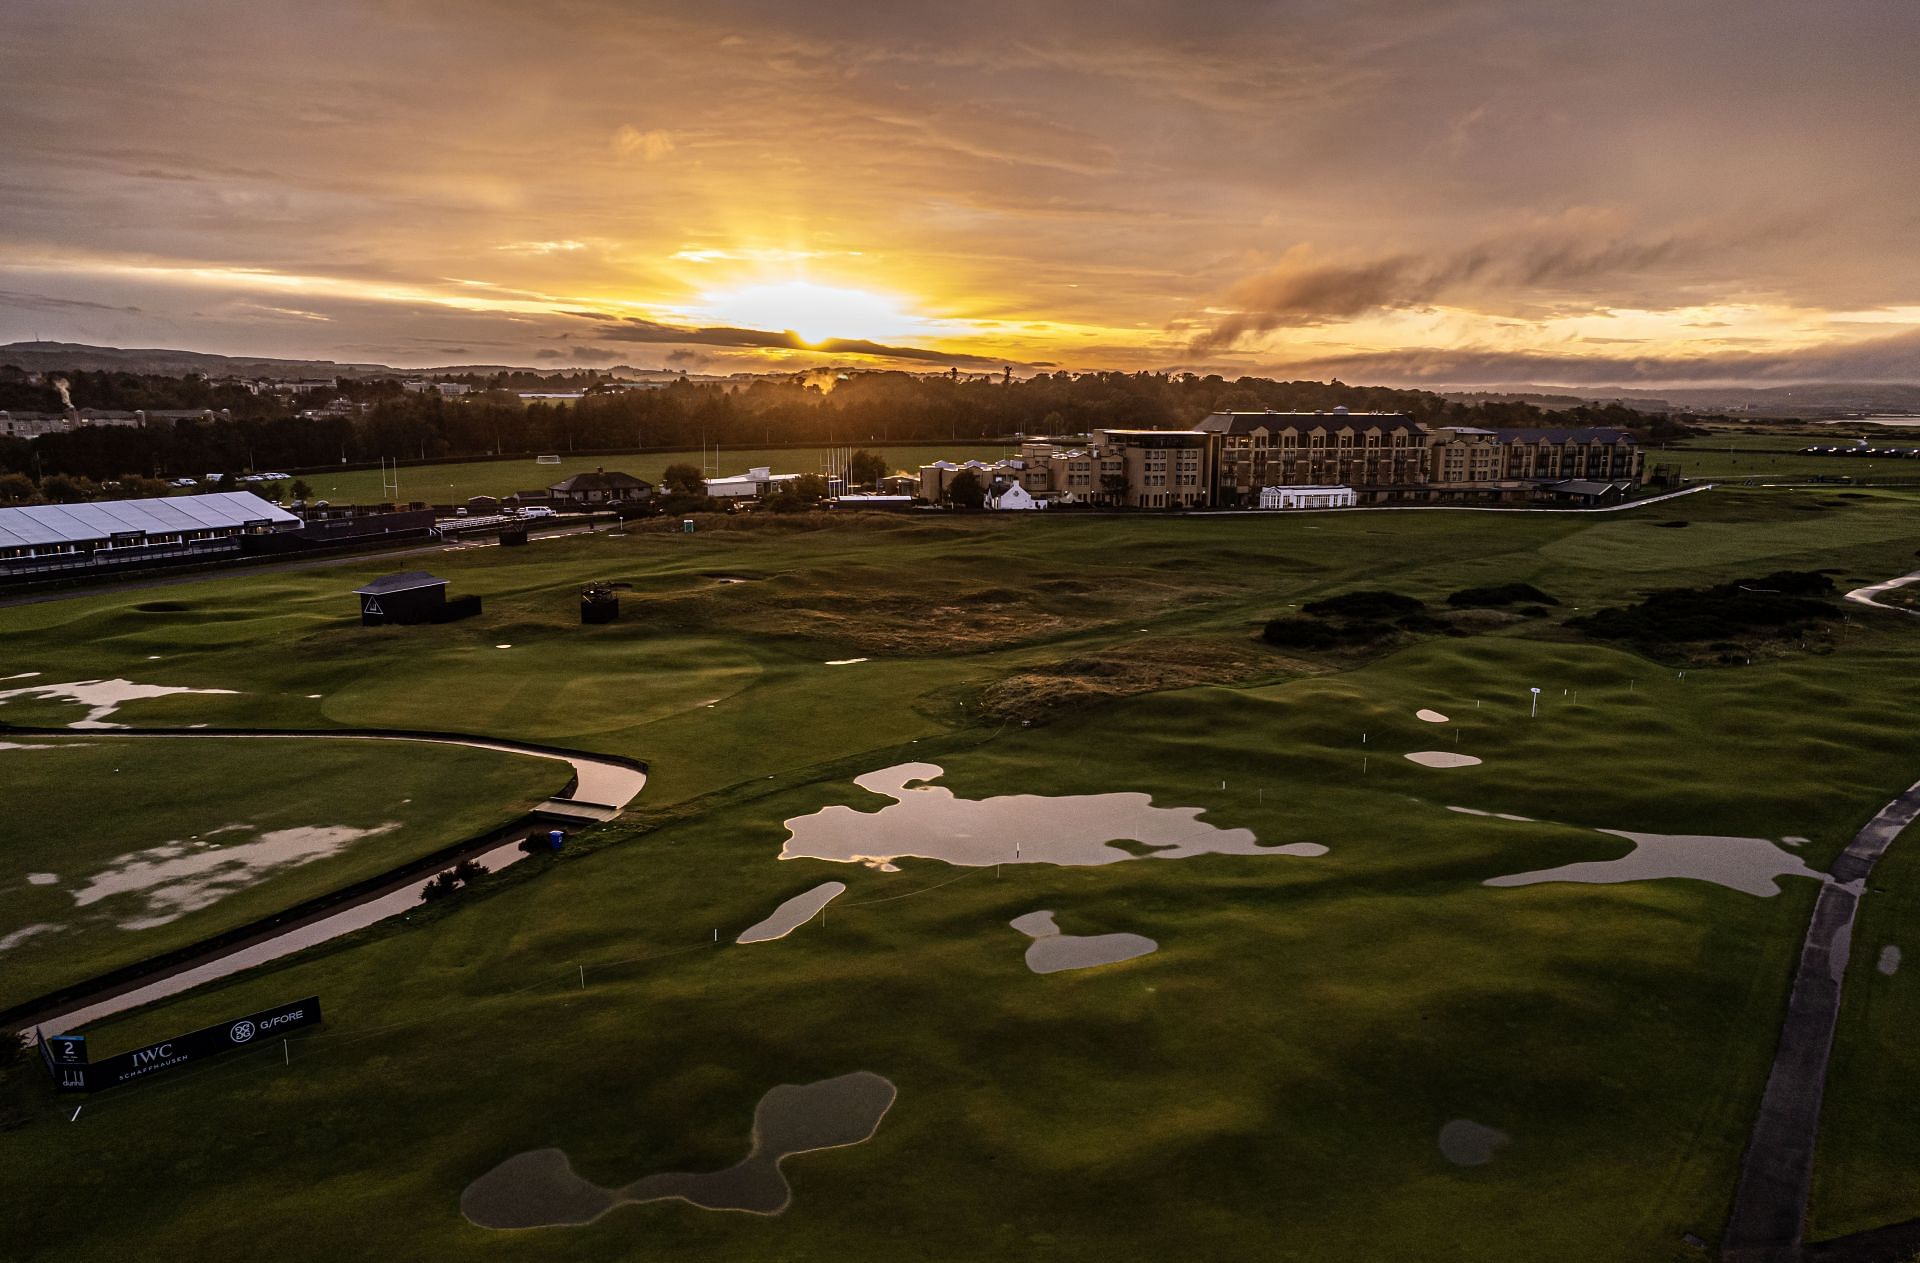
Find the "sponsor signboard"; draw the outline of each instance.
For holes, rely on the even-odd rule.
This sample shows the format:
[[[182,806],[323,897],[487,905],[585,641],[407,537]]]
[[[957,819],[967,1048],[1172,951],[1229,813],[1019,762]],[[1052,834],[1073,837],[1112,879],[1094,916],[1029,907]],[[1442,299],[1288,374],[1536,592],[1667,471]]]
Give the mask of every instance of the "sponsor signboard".
[[[282,1005],[165,1040],[97,1062],[86,1062],[83,1042],[78,1061],[62,1062],[58,1051],[61,1040],[79,1040],[84,1037],[55,1037],[43,1040],[43,1050],[58,1087],[62,1091],[98,1091],[285,1034],[322,1021],[318,996]]]

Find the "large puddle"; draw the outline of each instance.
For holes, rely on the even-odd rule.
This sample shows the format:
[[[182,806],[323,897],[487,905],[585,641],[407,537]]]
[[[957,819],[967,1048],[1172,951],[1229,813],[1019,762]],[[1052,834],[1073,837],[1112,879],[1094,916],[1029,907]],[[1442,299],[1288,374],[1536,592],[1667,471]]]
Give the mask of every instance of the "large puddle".
[[[1072,796],[1008,795],[979,800],[961,799],[946,788],[925,783],[943,775],[940,765],[910,762],[859,776],[853,784],[895,802],[873,813],[838,804],[784,822],[790,834],[779,858],[805,858],[876,865],[907,857],[935,859],[958,866],[980,867],[1008,863],[1092,866],[1143,858],[1177,859],[1206,854],[1318,856],[1328,848],[1316,843],[1263,846],[1249,829],[1222,829],[1200,821],[1201,807],[1155,807],[1147,793],[1127,792]]]
[[[1090,968],[1135,958],[1156,951],[1158,946],[1156,940],[1132,933],[1114,933],[1086,936],[1066,935],[1057,927],[1051,910],[1041,910],[1012,919],[1010,926],[1033,939],[1025,954],[1025,962],[1033,973],[1044,974]]]
[[[1514,887],[1551,882],[1612,883],[1673,878],[1705,881],[1755,896],[1771,897],[1779,893],[1778,877],[1802,877],[1824,882],[1829,876],[1811,867],[1802,859],[1765,838],[1704,835],[1667,835],[1611,830],[1599,831],[1634,843],[1633,850],[1618,859],[1575,863],[1554,868],[1490,878],[1482,884],[1497,887]]]
[[[388,833],[400,827],[396,821],[367,828],[344,826],[298,827],[269,831],[249,841],[225,844],[207,838],[170,842],[126,855],[89,879],[87,885],[72,894],[79,908],[117,895],[137,894],[145,904],[142,915],[117,923],[122,930],[141,930],[166,924],[181,916],[209,906],[275,872],[324,858],[358,841]],[[231,826],[214,832],[252,831],[250,826]]]
[[[861,1071],[805,1085],[781,1085],[768,1091],[755,1110],[751,1152],[739,1164],[715,1173],[659,1173],[610,1190],[575,1174],[565,1151],[555,1148],[528,1151],[506,1160],[465,1188],[460,1204],[463,1215],[478,1226],[499,1229],[584,1225],[622,1204],[678,1199],[705,1209],[776,1215],[789,1205],[792,1192],[780,1164],[795,1154],[858,1144],[872,1137],[897,1095],[893,1083],[875,1073]]]
[[[198,689],[186,687],[139,684],[118,678],[105,680],[87,680],[56,684],[32,685],[0,692],[0,704],[17,697],[33,696],[75,702],[88,708],[86,717],[67,726],[76,729],[112,729],[126,726],[105,722],[121,705],[134,701],[176,695],[234,695],[236,691],[227,689]]]
[[[735,941],[739,944],[749,944],[783,938],[818,914],[832,900],[847,890],[846,884],[831,880],[783,902],[765,919],[748,928]]]

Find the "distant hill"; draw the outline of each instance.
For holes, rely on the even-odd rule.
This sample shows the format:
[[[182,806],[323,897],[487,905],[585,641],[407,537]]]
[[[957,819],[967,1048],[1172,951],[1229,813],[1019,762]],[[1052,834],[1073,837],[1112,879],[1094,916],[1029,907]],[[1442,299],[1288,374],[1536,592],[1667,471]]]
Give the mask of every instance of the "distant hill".
[[[128,349],[46,341],[28,341],[0,345],[0,366],[10,365],[33,372],[62,371],[118,371],[169,376],[196,374],[212,377],[247,376],[273,379],[394,374],[402,370],[378,363],[344,363],[332,361],[239,357],[171,349]]]
[[[1593,387],[1574,390],[1564,387],[1525,385],[1485,392],[1449,391],[1448,397],[1470,402],[1482,400],[1521,400],[1551,407],[1566,407],[1570,399],[1605,402],[1616,401],[1644,410],[1682,410],[1720,412],[1768,417],[1826,418],[1867,413],[1920,414],[1920,385],[1892,383],[1856,383],[1836,382],[1764,387]]]
[[[325,377],[343,377],[488,375],[501,372],[564,373],[572,370],[552,365],[471,364],[423,367],[399,367],[383,363],[239,356],[160,348],[122,348],[47,341],[27,341],[0,345],[0,367],[10,366],[36,373],[66,371],[87,372],[109,371],[177,377],[196,374],[211,378],[241,377],[277,380]],[[620,365],[598,371],[624,376],[666,380],[683,375],[673,371]]]

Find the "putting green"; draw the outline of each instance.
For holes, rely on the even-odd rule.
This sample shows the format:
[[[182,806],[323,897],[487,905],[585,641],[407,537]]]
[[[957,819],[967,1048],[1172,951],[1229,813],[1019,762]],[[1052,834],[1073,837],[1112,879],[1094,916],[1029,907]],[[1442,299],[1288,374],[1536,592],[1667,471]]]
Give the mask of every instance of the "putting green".
[[[0,749],[0,770],[11,802],[39,807],[0,836],[0,943],[15,940],[0,952],[0,1005],[10,1004],[183,946],[380,872],[513,819],[564,786],[570,771],[562,764],[494,752],[396,743],[260,741],[218,738],[129,738],[96,733],[72,738],[0,737],[19,748]]]

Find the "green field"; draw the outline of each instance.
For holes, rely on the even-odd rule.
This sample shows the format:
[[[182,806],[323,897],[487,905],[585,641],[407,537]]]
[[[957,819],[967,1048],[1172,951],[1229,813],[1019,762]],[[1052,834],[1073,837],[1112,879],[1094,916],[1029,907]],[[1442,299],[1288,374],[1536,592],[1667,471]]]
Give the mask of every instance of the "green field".
[[[1799,482],[1813,477],[1844,478],[1862,482],[1920,484],[1920,460],[1897,458],[1858,458],[1801,454],[1808,446],[1847,446],[1871,430],[1845,425],[1708,425],[1709,434],[1669,446],[1654,446],[1645,453],[1649,471],[1660,465],[1677,465],[1688,478],[1734,481]],[[1868,447],[1920,447],[1920,430],[1885,430],[1868,442]]]
[[[119,723],[441,728],[605,750],[647,760],[650,785],[626,817],[416,915],[100,1025],[92,1042],[108,1051],[317,991],[329,1023],[279,1056],[242,1054],[90,1100],[77,1122],[33,1079],[14,1086],[26,1120],[0,1143],[17,1257],[249,1255],[267,1238],[285,1258],[528,1259],[1705,1259],[1682,1235],[1719,1236],[1817,885],[1791,876],[1767,899],[1695,879],[1488,888],[1489,878],[1626,855],[1630,843],[1597,830],[1809,839],[1796,853],[1818,868],[1920,771],[1920,624],[1863,611],[1814,650],[1762,645],[1737,667],[1683,667],[1582,638],[1565,619],[1668,587],[1827,567],[1842,590],[1910,570],[1920,539],[1920,497],[1719,490],[1623,514],[1372,513],[1223,518],[710,520],[693,536],[649,528],[433,557],[455,592],[485,597],[483,618],[439,627],[360,629],[347,591],[388,567],[375,561],[0,609],[10,669],[238,691],[130,702]],[[960,799],[1137,791],[1272,844],[1321,843],[1328,853],[974,868],[903,858],[897,872],[779,856],[787,820],[835,804],[880,808],[851,778],[906,761],[935,763]],[[743,1157],[755,1102],[770,1088],[865,1069],[893,1079],[899,1098],[872,1141],[789,1160],[793,1207],[773,1220],[664,1203],[620,1208],[589,1227],[489,1233],[459,1216],[460,1190],[511,1154],[556,1145],[596,1183],[723,1167]],[[1918,968],[1886,977],[1856,959],[1838,1043],[1813,1216],[1822,1235],[1920,1214],[1912,1141],[1899,1128]],[[1261,624],[1330,594],[1382,588],[1443,604],[1457,588],[1530,582],[1561,602],[1543,617],[1484,611],[1368,649],[1284,655],[1257,639]],[[1028,972],[1010,919],[1040,908],[1071,934],[1144,933],[1160,950],[1116,966],[1044,976]],[[1920,880],[1907,837],[1876,877],[1855,950],[1897,942]],[[851,889],[791,938],[742,948],[730,939],[785,899],[831,878]],[[1510,1136],[1485,1166],[1450,1165],[1435,1136],[1461,1118]],[[576,587],[599,577],[629,582],[619,624],[578,626]],[[0,706],[0,722],[67,722],[72,704]],[[39,809],[14,794],[0,801],[0,836],[19,837]],[[1475,756],[1477,767],[1424,768],[1402,756],[1429,749]]]
[[[503,496],[520,490],[544,488],[572,475],[602,468],[626,472],[655,483],[670,464],[684,463],[708,470],[709,476],[739,475],[756,466],[769,466],[777,473],[812,473],[826,470],[829,451],[825,446],[708,450],[704,463],[700,451],[653,452],[575,457],[562,452],[560,465],[541,465],[533,455],[498,460],[411,465],[399,469],[399,502],[460,503],[474,496]],[[865,445],[885,458],[893,470],[916,473],[921,465],[936,460],[994,459],[1016,450],[1008,445],[965,442],[907,445],[874,443]],[[300,476],[312,487],[314,496],[338,504],[380,502],[395,498],[383,490],[381,473],[378,469],[307,473]]]
[[[189,738],[158,740],[96,734],[77,739],[17,738],[0,756],[11,805],[0,848],[0,938],[33,928],[0,954],[0,1005],[8,1005],[167,952],[397,866],[408,860],[510,821],[563,787],[571,773],[564,763],[447,746]],[[0,720],[12,719],[15,706],[0,706]]]

